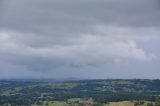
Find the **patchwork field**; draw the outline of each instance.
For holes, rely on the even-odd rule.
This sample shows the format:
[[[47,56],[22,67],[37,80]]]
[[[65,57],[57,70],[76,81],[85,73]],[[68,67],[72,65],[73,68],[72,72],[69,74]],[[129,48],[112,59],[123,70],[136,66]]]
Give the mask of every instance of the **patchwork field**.
[[[46,82],[35,80],[37,81],[24,81],[26,80],[20,81],[11,81],[13,80],[5,81],[0,81],[0,106],[160,106],[160,80],[145,80],[147,79],[141,80],[134,79],[132,80],[114,80],[108,79],[110,80],[87,80],[71,81],[55,82],[48,80],[50,81],[44,81]]]

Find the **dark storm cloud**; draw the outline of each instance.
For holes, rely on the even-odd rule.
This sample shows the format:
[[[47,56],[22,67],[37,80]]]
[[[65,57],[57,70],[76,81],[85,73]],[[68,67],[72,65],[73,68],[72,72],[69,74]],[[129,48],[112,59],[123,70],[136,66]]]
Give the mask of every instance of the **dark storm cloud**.
[[[112,68],[116,65],[126,64],[134,61],[143,62],[151,62],[158,58],[155,52],[159,48],[150,49],[141,42],[150,42],[150,44],[159,38],[160,30],[160,15],[159,0],[76,0],[33,0],[4,0],[0,2],[0,65],[5,72],[5,66],[8,73],[13,70],[6,68],[9,66],[14,68],[14,72],[20,72],[19,70],[25,71],[31,77],[31,73],[27,71],[38,72],[47,72],[45,73],[53,72],[52,74],[56,73],[60,76],[66,76],[62,73],[68,72],[68,76],[76,73],[71,74],[74,70],[78,70],[79,73],[84,73],[83,70],[87,70],[87,73],[95,69],[98,74],[98,68],[102,66],[106,68],[101,68],[104,74],[107,70],[107,66],[111,66],[112,73],[117,72]],[[135,66],[129,66],[126,70],[130,68]]]

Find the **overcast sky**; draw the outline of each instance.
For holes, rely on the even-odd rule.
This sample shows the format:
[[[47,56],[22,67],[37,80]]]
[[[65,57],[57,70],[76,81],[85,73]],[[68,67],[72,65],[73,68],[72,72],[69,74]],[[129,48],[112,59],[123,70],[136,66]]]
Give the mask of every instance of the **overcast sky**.
[[[0,78],[66,78],[70,77],[81,78],[149,78],[151,79],[160,78],[160,0],[0,0]]]

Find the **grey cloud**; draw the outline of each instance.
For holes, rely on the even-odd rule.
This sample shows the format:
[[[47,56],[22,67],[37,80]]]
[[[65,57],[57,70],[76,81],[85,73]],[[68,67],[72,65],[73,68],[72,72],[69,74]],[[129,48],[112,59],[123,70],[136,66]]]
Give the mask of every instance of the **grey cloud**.
[[[24,0],[1,0],[0,4],[0,69],[4,70],[2,75],[7,77],[7,73],[13,71],[7,67],[12,67],[15,73],[14,77],[23,75],[25,77],[34,76],[33,74],[37,73],[36,77],[51,77],[56,74],[61,77],[77,75],[74,71],[79,73],[82,77],[87,72],[87,76],[92,76],[88,73],[93,72],[95,77],[101,76],[105,77],[102,74],[109,72],[108,76],[114,77],[113,73],[117,73],[118,69],[114,68],[115,67],[123,65],[122,70],[118,70],[124,74],[114,76],[121,77],[126,76],[132,69],[140,64],[144,64],[141,66],[142,72],[145,72],[145,65],[152,68],[155,61],[157,69],[158,69],[159,51],[157,45],[159,44],[160,26],[159,0],[81,0],[77,1],[73,0]],[[141,69],[136,68],[137,72]],[[22,74],[24,73],[28,74],[26,76]],[[154,41],[158,42],[153,45]],[[41,73],[46,73],[45,76]],[[133,65],[132,62],[136,62]]]
[[[58,43],[54,43],[58,39],[54,40],[54,39],[47,36],[43,39],[39,39],[39,36],[33,35],[28,35],[32,37],[29,41],[28,43],[25,38],[24,40],[26,34],[16,33],[11,32],[1,33],[0,42],[1,40],[1,49],[0,49],[2,57],[4,56],[4,61],[5,60],[14,64],[22,65],[26,65],[26,67],[30,70],[37,71],[41,71],[46,70],[44,71],[54,70],[59,68],[68,66],[73,67],[82,66],[80,67],[93,66],[95,67],[100,66],[106,64],[113,64],[135,60],[138,61],[149,61],[155,58],[156,58],[156,56],[150,52],[148,53],[144,50],[143,49],[138,47],[132,36],[139,34],[144,31],[138,30],[137,32],[135,29],[131,29],[115,27],[105,27],[103,26],[99,28],[95,27],[94,29],[98,32],[82,34],[77,37],[73,37],[61,38]],[[152,38],[153,31],[155,34],[159,33],[151,30],[146,31],[152,35],[147,35],[144,33],[141,34],[142,38],[145,36],[151,36]],[[33,41],[35,44],[39,44],[39,46],[33,46]],[[50,43],[49,41],[48,43],[49,39],[53,39]],[[45,40],[45,41],[40,44],[39,43],[39,42]],[[3,55],[7,53],[8,57]],[[63,44],[65,40],[66,44]],[[48,45],[44,45],[46,44],[47,41]],[[9,60],[6,59],[8,58]]]
[[[63,36],[66,34],[68,35],[72,33],[83,32],[89,30],[88,27],[99,24],[130,26],[158,26],[160,25],[159,21],[158,21],[160,17],[159,8],[156,8],[157,3],[155,2],[158,0],[143,0],[139,1],[123,0],[119,1],[115,0],[99,0],[101,1],[93,0],[87,0],[77,1],[71,0],[67,1],[63,0],[59,1],[51,0],[44,1],[40,0],[30,1],[23,1],[17,0],[13,1],[9,0],[7,0],[3,3],[5,4],[4,11],[4,17],[0,22],[2,27],[10,28],[30,32],[38,32],[46,34],[56,35],[59,36]]]

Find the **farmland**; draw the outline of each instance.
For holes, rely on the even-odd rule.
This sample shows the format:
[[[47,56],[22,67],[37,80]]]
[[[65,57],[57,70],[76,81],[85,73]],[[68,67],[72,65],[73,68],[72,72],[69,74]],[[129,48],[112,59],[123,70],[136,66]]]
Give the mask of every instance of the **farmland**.
[[[53,81],[47,80],[49,81],[33,80],[1,80],[0,83],[0,106],[159,106],[160,104],[160,80],[149,80],[145,79],[141,80],[136,79],[130,80],[114,79],[116,80],[108,79],[106,80],[89,80],[67,81]]]

